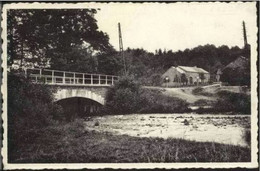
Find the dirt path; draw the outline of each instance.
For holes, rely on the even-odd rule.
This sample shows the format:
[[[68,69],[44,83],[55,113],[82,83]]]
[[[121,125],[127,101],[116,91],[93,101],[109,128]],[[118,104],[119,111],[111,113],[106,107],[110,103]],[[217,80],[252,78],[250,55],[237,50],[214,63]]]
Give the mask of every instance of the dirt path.
[[[192,94],[192,89],[175,88],[168,88],[162,93],[168,96],[180,98],[187,101],[189,103],[193,103],[201,99],[206,100],[213,101],[217,99],[213,97],[204,96],[200,95],[196,95]]]
[[[147,87],[145,88],[153,89],[157,89],[162,90],[162,93],[167,96],[180,98],[181,99],[185,100],[189,103],[193,103],[201,99],[205,100],[214,101],[216,100],[216,97],[211,97],[199,95],[195,95],[192,93],[192,89],[193,91],[194,87],[188,87],[172,88],[168,88],[152,87]]]

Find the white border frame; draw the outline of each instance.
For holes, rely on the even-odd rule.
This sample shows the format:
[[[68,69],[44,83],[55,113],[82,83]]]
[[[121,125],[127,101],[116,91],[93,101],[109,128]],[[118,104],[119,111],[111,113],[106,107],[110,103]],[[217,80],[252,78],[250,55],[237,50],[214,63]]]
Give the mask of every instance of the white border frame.
[[[257,48],[258,44],[257,39],[257,35],[258,27],[254,28],[254,42],[250,42],[251,44],[251,107],[252,111],[251,118],[251,162],[237,163],[234,162],[230,163],[223,163],[219,162],[213,163],[108,163],[86,163],[74,164],[70,163],[58,164],[14,164],[8,163],[7,158],[7,90],[7,10],[10,9],[53,9],[68,8],[72,9],[81,8],[99,8],[105,5],[114,5],[119,7],[122,5],[155,5],[169,5],[171,4],[153,2],[149,3],[101,3],[88,2],[84,3],[79,3],[73,4],[69,3],[19,3],[5,4],[3,5],[2,22],[2,35],[3,43],[2,47],[3,53],[2,58],[3,78],[2,82],[1,89],[3,96],[3,116],[2,114],[4,132],[3,139],[3,147],[1,153],[3,157],[3,165],[4,169],[59,169],[78,169],[87,168],[91,169],[110,168],[120,168],[124,169],[135,168],[234,168],[239,167],[254,168],[258,167],[257,155],[258,149],[257,135],[258,131],[258,114],[257,107],[258,103],[257,92],[257,66],[256,68],[257,60]],[[219,2],[203,2],[200,4],[207,3],[221,3]],[[256,2],[246,2],[249,3],[254,3],[257,9]],[[190,2],[186,4],[196,3],[200,3],[198,2]],[[241,2],[229,2],[232,3],[243,3]],[[256,12],[256,21],[257,19],[257,10]],[[185,2],[177,2],[180,3],[187,3]]]

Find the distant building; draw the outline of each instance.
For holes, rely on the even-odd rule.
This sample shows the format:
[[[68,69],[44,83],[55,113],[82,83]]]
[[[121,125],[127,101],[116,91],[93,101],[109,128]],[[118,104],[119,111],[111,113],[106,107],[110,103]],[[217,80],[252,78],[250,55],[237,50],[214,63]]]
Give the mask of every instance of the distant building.
[[[250,85],[250,62],[249,58],[243,56],[239,56],[239,57],[227,65],[223,68],[222,69],[222,74],[220,78],[221,81],[224,82],[228,83],[231,85]]]
[[[181,66],[175,67],[171,66],[162,76],[163,82],[163,86],[168,87],[178,86],[185,85],[194,85],[208,83],[210,79],[210,73],[205,70],[201,68],[194,66],[195,67]]]
[[[231,62],[222,69],[223,72],[228,69],[234,70],[237,69],[243,69],[243,70],[247,68],[248,67],[250,63],[248,58],[243,56],[239,56],[239,57],[235,59],[235,60]]]

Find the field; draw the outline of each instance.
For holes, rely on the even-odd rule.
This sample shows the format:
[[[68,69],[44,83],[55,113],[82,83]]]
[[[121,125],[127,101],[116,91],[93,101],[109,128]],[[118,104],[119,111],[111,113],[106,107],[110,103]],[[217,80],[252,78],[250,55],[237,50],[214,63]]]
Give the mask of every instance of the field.
[[[171,126],[170,122],[176,119],[178,124],[189,127],[194,127],[194,124],[190,116],[170,115],[134,115],[122,116],[118,115],[116,116],[111,116],[88,118],[88,121],[80,119],[69,123],[61,123],[52,125],[40,130],[34,130],[34,141],[22,143],[17,146],[14,152],[10,153],[9,158],[9,163],[89,163],[106,163],[153,162],[249,162],[251,159],[250,150],[250,146],[242,143],[236,145],[213,142],[207,142],[188,140],[184,137],[180,137],[176,138],[159,136],[152,136],[152,134],[159,135],[162,129],[162,135],[165,133],[163,128],[167,120],[170,128]],[[250,124],[250,117],[238,117],[224,118],[221,115],[219,121],[215,118],[206,118],[210,116],[205,116],[204,118],[192,116],[194,121],[204,120],[203,121],[209,120],[203,125],[220,123],[216,127],[224,127],[224,124],[234,126],[232,129],[236,127],[243,128],[248,128]],[[153,126],[147,125],[149,120],[154,120]],[[177,132],[182,133],[175,129],[170,129],[172,133]],[[211,132],[204,137],[210,134],[214,137],[217,132]],[[149,128],[152,128],[158,132],[149,132]],[[199,131],[202,123],[197,125]],[[184,124],[186,119],[189,125]],[[132,127],[135,122],[137,127]],[[225,124],[220,122],[226,120]],[[124,124],[125,128],[121,128]],[[129,130],[131,126],[132,131]],[[139,136],[135,135],[137,132]]]

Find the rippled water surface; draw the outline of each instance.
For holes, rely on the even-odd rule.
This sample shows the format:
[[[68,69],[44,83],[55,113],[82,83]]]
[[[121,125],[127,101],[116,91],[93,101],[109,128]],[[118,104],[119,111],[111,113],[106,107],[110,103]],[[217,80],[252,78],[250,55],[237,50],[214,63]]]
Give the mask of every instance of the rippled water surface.
[[[101,132],[109,132],[118,135],[126,134],[127,135],[139,137],[151,137],[172,138],[181,138],[189,140],[193,140],[203,142],[213,142],[236,145],[243,146],[247,146],[244,136],[244,131],[250,129],[250,116],[244,115],[216,115],[210,114],[206,115],[190,114],[133,114],[131,115],[114,115],[98,117],[89,118],[86,122],[86,129],[91,130],[95,130]]]

